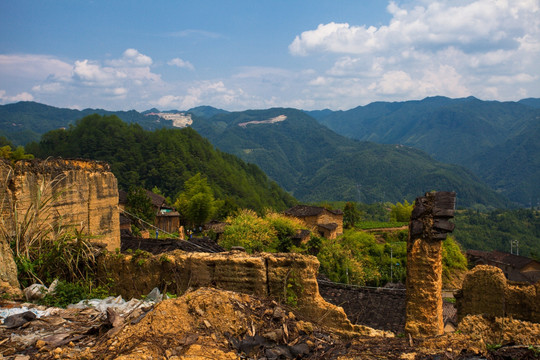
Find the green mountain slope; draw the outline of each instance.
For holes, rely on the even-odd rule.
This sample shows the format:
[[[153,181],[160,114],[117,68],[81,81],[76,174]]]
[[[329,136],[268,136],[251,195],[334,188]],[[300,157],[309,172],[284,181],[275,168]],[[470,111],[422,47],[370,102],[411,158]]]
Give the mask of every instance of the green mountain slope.
[[[405,198],[412,200],[426,191],[435,190],[452,190],[458,193],[460,206],[471,206],[478,203],[497,207],[506,205],[505,200],[482,183],[470,172],[459,166],[445,164],[435,161],[422,151],[403,146],[377,144],[369,142],[358,142],[339,135],[319,124],[311,117],[299,110],[278,108],[266,110],[254,110],[218,115],[208,119],[195,118],[193,127],[223,151],[234,154],[249,162],[257,164],[273,179],[296,197],[304,201],[339,200],[355,200],[364,202],[383,201],[401,201]]]
[[[540,118],[518,135],[502,144],[493,147],[480,154],[474,156],[464,162],[472,171],[478,174],[497,191],[526,206],[540,206]]]
[[[130,185],[136,185],[151,189],[156,186],[167,196],[175,197],[183,188],[184,182],[197,173],[201,173],[208,178],[208,183],[213,189],[217,198],[229,201],[241,207],[248,207],[260,211],[266,208],[273,208],[279,210],[289,207],[296,202],[294,198],[282,190],[276,183],[271,181],[256,165],[248,164],[236,157],[214,149],[210,143],[191,128],[179,129],[160,129],[153,131],[148,131],[136,124],[127,124],[114,115],[105,117],[95,114],[81,119],[76,125],[66,130],[55,130],[45,134],[39,144],[29,145],[29,150],[38,157],[57,156],[68,158],[84,158],[107,161],[118,179],[120,188],[128,189]]]
[[[539,99],[527,99],[517,102],[482,101],[472,97],[461,99],[452,99],[441,97],[435,97],[417,101],[411,101],[395,103],[374,103],[347,111],[328,113],[315,113],[319,121],[340,134],[356,139],[387,143],[401,144],[421,149],[441,161],[458,164],[469,168],[493,188],[510,197],[513,201],[525,205],[524,199],[531,196],[531,188],[538,187],[537,182],[528,173],[538,174],[540,167],[533,161],[526,161],[527,156],[535,159],[540,157],[537,147],[531,142],[525,141],[527,134],[534,133],[540,117]],[[514,177],[523,175],[522,179],[516,182]]]
[[[134,110],[128,111],[109,111],[101,109],[90,109],[78,110],[54,107],[34,102],[19,102],[14,104],[0,105],[0,135],[6,136],[9,139],[16,145],[24,145],[32,141],[39,141],[41,135],[48,131],[61,128],[67,127],[83,117],[95,113],[102,115],[115,115],[127,123],[137,123],[147,130],[153,130],[164,127],[172,127],[172,122],[155,116],[146,116]]]

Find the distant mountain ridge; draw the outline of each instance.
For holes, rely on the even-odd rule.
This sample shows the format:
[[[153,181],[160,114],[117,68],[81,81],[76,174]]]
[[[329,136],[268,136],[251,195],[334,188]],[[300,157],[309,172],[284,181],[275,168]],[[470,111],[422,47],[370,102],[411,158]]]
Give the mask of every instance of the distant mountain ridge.
[[[389,102],[377,102],[346,111],[324,112],[309,112],[321,123],[340,134],[355,139],[390,144],[402,144],[423,150],[438,160],[467,167],[483,179],[493,188],[522,205],[539,202],[540,198],[540,186],[537,181],[540,177],[539,152],[536,135],[540,120],[540,99],[524,99],[518,102],[483,101],[472,97],[457,99],[442,97],[433,97],[418,101]],[[501,172],[509,176],[500,176]],[[520,156],[515,150],[520,149]]]
[[[195,118],[192,127],[223,151],[236,155],[248,162],[255,163],[273,179],[299,199],[305,201],[338,200],[355,200],[364,202],[385,201],[402,201],[405,197],[410,200],[426,191],[437,189],[454,190],[460,194],[460,205],[467,206],[478,204],[497,206],[506,206],[507,202],[464,168],[435,161],[422,151],[408,147],[355,141],[332,132],[302,111],[294,109],[275,108],[266,110],[252,110],[222,114],[207,119]],[[267,120],[280,118],[285,120],[275,122]]]
[[[452,99],[438,96],[415,101],[397,102],[377,102],[345,111],[320,110],[303,112],[295,109],[276,109],[230,112],[209,106],[201,106],[182,112],[191,114],[193,121],[192,127],[222,150],[236,154],[245,160],[257,164],[282,186],[304,200],[322,199],[325,191],[335,197],[365,201],[397,200],[418,195],[395,187],[395,180],[388,181],[384,176],[389,176],[388,163],[395,169],[402,169],[400,162],[429,163],[432,171],[420,170],[420,174],[457,186],[455,182],[448,180],[457,176],[477,184],[480,178],[499,193],[524,206],[537,204],[540,200],[540,187],[537,183],[540,176],[540,151],[537,144],[540,115],[540,99],[529,98],[514,102],[483,101],[475,98]],[[116,115],[126,122],[138,124],[148,130],[173,127],[172,121],[146,114],[160,110],[153,109],[140,113],[132,110],[115,112],[96,109],[75,110],[57,108],[32,102],[21,102],[0,106],[0,136],[4,135],[16,144],[23,144],[38,139],[45,131],[66,127],[88,114]],[[369,169],[371,165],[357,163],[356,156],[376,159],[378,153],[384,160],[369,173],[348,169],[357,175],[346,174],[344,161]],[[268,131],[265,135],[249,124],[242,132],[235,124],[265,121],[281,114],[284,110],[290,112],[288,119],[281,124],[260,124]],[[504,206],[505,202],[500,195],[493,196],[481,191],[483,200],[465,201],[470,205],[476,202],[485,204],[494,199],[493,206]],[[410,180],[406,173],[401,181],[416,192],[418,179]],[[401,144],[393,149],[401,149],[402,153],[389,152],[390,144]],[[445,163],[454,163],[467,167],[469,171],[459,167],[448,168]],[[336,134],[320,126],[313,119],[336,132]],[[425,151],[441,163],[429,158],[426,154],[413,148]],[[277,125],[276,129],[287,129],[288,135],[273,129]],[[371,178],[373,174],[382,175],[376,180]],[[374,143],[387,144],[382,148]]]

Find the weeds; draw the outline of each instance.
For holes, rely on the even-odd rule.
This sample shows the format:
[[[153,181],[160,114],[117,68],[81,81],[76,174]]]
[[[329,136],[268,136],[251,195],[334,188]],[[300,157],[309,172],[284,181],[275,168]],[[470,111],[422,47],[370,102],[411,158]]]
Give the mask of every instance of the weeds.
[[[0,235],[11,247],[17,267],[20,284],[25,287],[34,283],[47,284],[56,279],[60,279],[62,284],[58,289],[60,301],[71,297],[76,300],[78,293],[90,294],[94,290],[100,288],[94,286],[93,281],[95,275],[97,263],[96,258],[100,250],[93,246],[90,241],[91,237],[71,224],[65,224],[56,207],[68,189],[65,185],[65,175],[59,175],[52,179],[40,178],[36,180],[29,177],[24,185],[28,190],[29,196],[18,199],[14,197],[9,188],[9,179],[12,174],[11,168],[0,184],[0,208],[5,215],[0,218]],[[54,302],[49,296],[48,301]]]

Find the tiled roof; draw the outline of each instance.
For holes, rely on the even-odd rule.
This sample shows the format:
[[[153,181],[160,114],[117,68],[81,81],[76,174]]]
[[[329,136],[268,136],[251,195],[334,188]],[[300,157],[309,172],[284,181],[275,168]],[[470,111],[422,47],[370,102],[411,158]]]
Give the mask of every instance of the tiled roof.
[[[341,215],[344,213],[340,210],[329,210],[322,207],[313,206],[305,205],[297,205],[285,211],[284,210],[284,214],[297,217],[302,217],[315,216],[321,214],[322,212],[327,211],[335,215]]]
[[[535,260],[522,256],[512,254],[495,250],[491,251],[468,250],[467,253],[470,256],[481,258],[490,261],[497,262],[503,264],[509,265],[519,270],[523,268],[532,262],[536,262]]]
[[[166,207],[164,208],[169,208],[171,207],[165,205],[166,201],[165,197],[162,196],[154,193],[148,190],[145,190],[147,195],[151,202],[152,206],[159,208]],[[118,190],[119,196],[119,204],[126,204],[127,202],[127,192],[123,190]]]

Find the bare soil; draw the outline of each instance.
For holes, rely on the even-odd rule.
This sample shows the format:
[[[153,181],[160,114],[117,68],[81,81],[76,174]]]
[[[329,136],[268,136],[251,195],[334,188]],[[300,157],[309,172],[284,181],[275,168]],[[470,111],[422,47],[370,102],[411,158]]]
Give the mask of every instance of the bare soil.
[[[336,331],[310,322],[295,315],[294,309],[270,300],[222,290],[203,288],[185,294],[178,298],[163,301],[151,309],[139,309],[138,313],[122,314],[102,314],[93,309],[77,310],[60,310],[48,317],[31,321],[20,327],[12,329],[0,328],[0,354],[6,359],[173,359],[391,359],[538,359],[538,350],[513,342],[500,347],[489,347],[483,339],[488,339],[487,333],[453,334],[428,339],[414,339],[406,337],[370,337]]]

